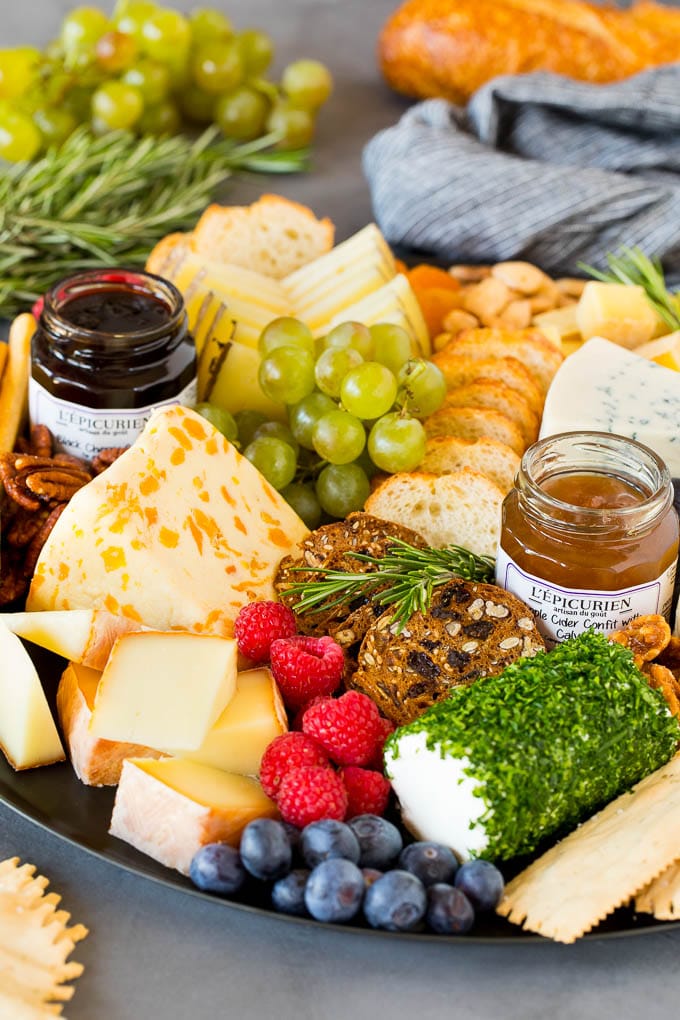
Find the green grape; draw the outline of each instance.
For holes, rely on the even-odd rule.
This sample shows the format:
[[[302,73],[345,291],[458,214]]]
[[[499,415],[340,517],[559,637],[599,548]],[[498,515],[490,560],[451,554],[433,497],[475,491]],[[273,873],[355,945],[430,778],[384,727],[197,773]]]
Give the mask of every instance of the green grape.
[[[179,132],[181,125],[181,118],[176,105],[170,100],[166,100],[160,103],[147,107],[136,125],[136,129],[140,135],[173,135]]]
[[[335,398],[339,398],[343,379],[350,370],[363,362],[361,354],[355,349],[351,347],[339,348],[331,347],[321,352],[316,362],[315,369],[315,378],[317,386],[323,393]]]
[[[236,44],[232,41],[224,42],[216,41],[211,43],[207,43],[198,48],[191,62],[191,71],[195,84],[205,92],[215,95],[231,91],[240,84],[244,76],[244,67],[240,52]]]
[[[174,69],[179,69],[186,63],[191,45],[191,29],[187,18],[178,11],[161,8],[144,20],[142,27],[142,48],[149,57]]]
[[[313,392],[289,409],[289,425],[294,436],[300,445],[308,450],[314,450],[313,437],[313,429],[319,418],[328,413],[337,409],[337,405],[328,395],[318,392]]]
[[[238,431],[238,435],[241,442],[242,447],[246,447],[253,440],[255,432],[258,428],[268,420],[265,414],[255,410],[249,409],[245,409],[238,412],[234,416]]]
[[[375,350],[374,359],[387,367],[396,375],[402,366],[412,355],[412,345],[409,333],[401,326],[390,323],[378,323],[369,327]]]
[[[207,8],[194,9],[189,18],[193,45],[197,47],[203,44],[217,40],[224,41],[233,36],[233,26],[227,17],[219,11]]]
[[[297,403],[314,390],[314,360],[312,354],[300,347],[282,346],[276,348],[261,360],[258,372],[258,380],[263,393],[273,401],[289,404]]]
[[[265,95],[254,89],[244,85],[219,98],[215,108],[215,121],[225,136],[239,140],[251,140],[259,137],[263,134],[269,110],[269,102]]]
[[[322,416],[315,424],[312,435],[314,448],[321,458],[332,464],[347,464],[359,457],[366,443],[366,434],[364,426],[360,420],[347,412],[340,409],[336,409]]]
[[[425,429],[418,419],[404,416],[397,412],[383,415],[371,430],[368,440],[368,452],[378,468],[391,473],[414,470],[421,462],[425,453],[426,437]]]
[[[147,59],[140,61],[126,71],[121,77],[121,81],[136,88],[140,93],[145,104],[152,105],[158,104],[169,95],[171,82],[170,72],[167,66]]]
[[[360,456],[354,461],[364,472],[370,480],[380,471],[371,459],[367,445],[366,445]]]
[[[315,352],[314,338],[308,327],[301,320],[285,316],[272,320],[262,332],[258,341],[258,351],[264,358],[275,349],[283,346],[300,348],[308,352],[313,356]]]
[[[391,371],[377,362],[371,361],[362,364],[350,370],[343,380],[341,388],[341,400],[345,409],[359,418],[366,420],[376,419],[388,412],[394,403],[397,392],[397,380]]]
[[[339,465],[331,464],[322,470],[316,482],[316,495],[323,510],[331,516],[337,518],[345,518],[349,513],[361,510],[370,492],[370,484],[364,471],[356,464]]]
[[[19,47],[17,48],[0,50],[0,100],[11,100],[24,95],[36,79],[41,57],[40,51],[31,47]]]
[[[195,406],[194,410],[208,421],[232,443],[236,442],[238,438],[238,431],[236,422],[233,416],[227,411],[222,408],[207,402],[201,402]]]
[[[419,418],[424,418],[436,411],[442,404],[445,398],[447,390],[446,380],[442,372],[433,362],[423,359],[412,359],[402,366],[398,374],[398,381],[399,387],[397,400],[400,406],[404,407],[409,413]]]
[[[7,108],[3,105],[0,109],[0,157],[10,162],[30,161],[36,156],[41,147],[42,141],[41,134],[29,115]]]
[[[33,112],[33,120],[43,138],[46,147],[58,146],[77,128],[77,121],[74,115],[65,108],[41,107]]]
[[[296,467],[296,455],[292,448],[285,442],[277,438],[268,436],[262,436],[253,440],[244,450],[244,455],[260,472],[271,485],[278,490],[284,488],[290,484],[294,478]]]
[[[142,97],[137,89],[122,82],[111,80],[100,86],[93,94],[91,106],[93,120],[112,130],[127,129],[133,127],[142,115],[144,105]]]
[[[178,91],[176,99],[184,116],[189,120],[198,124],[207,124],[213,121],[216,100],[215,96],[203,91],[192,83]]]
[[[349,321],[342,323],[330,330],[323,340],[324,349],[335,348],[343,349],[349,347],[359,352],[364,360],[374,360],[374,346],[370,331],[365,325],[357,322]]]
[[[96,46],[98,41],[110,28],[109,20],[105,14],[96,7],[84,6],[73,9],[62,21],[60,36],[60,42],[64,52],[66,63],[72,65],[80,61],[87,62],[96,57]]]
[[[95,52],[97,65],[108,74],[117,74],[130,66],[136,57],[137,51],[137,44],[133,36],[115,30],[104,33],[96,43]]]
[[[310,530],[317,528],[321,519],[321,507],[312,486],[304,483],[294,482],[281,490],[281,494],[288,503]]]
[[[299,454],[300,447],[289,427],[278,421],[266,421],[257,427],[253,434],[253,440],[264,436],[268,436],[276,438],[287,443],[293,450],[297,458]]]
[[[333,85],[331,74],[323,64],[315,60],[301,59],[290,64],[284,69],[281,80],[281,88],[293,106],[315,111],[327,101],[331,93]]]
[[[119,31],[133,36],[137,42],[141,42],[143,37],[143,28],[145,21],[157,13],[159,9],[158,4],[151,0],[119,0],[113,13],[112,20],[114,27]]]
[[[292,149],[304,147],[311,143],[314,133],[314,120],[308,111],[292,107],[285,104],[278,104],[271,110],[266,123],[267,131],[277,134],[280,138],[276,145],[282,149]]]
[[[239,48],[246,76],[250,78],[261,76],[269,66],[273,58],[274,50],[271,40],[265,33],[255,29],[249,29],[240,33],[236,38],[237,44]]]

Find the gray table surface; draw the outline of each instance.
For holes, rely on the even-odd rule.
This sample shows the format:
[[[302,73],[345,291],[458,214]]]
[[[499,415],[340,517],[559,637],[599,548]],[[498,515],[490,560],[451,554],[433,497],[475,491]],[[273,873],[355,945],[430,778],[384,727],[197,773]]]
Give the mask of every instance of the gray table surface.
[[[74,955],[87,968],[66,1011],[70,1020],[204,1020],[214,1017],[295,1020],[334,1020],[380,1016],[429,1020],[438,1017],[514,1020],[610,1018],[655,1020],[675,1015],[680,997],[680,930],[615,941],[589,940],[568,948],[546,943],[490,945],[422,944],[303,926],[236,913],[217,903],[201,901],[121,870],[66,843],[0,804],[0,859],[14,855],[36,864],[63,896],[63,906],[92,931]],[[359,167],[361,147],[374,131],[393,122],[407,104],[383,87],[375,70],[374,43],[378,28],[395,4],[390,0],[216,0],[239,26],[265,25],[278,44],[278,65],[300,54],[324,59],[334,71],[337,90],[320,123],[313,175],[294,179],[237,181],[228,192],[231,202],[249,202],[264,190],[278,190],[335,219],[339,238],[347,236],[371,219],[369,195]],[[61,13],[72,5],[63,0],[0,0],[3,46],[46,41],[56,30]]]

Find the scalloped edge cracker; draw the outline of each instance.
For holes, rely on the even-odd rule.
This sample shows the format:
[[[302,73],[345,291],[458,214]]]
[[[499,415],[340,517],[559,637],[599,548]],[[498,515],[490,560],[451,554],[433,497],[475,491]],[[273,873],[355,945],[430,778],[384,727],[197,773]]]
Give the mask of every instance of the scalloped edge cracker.
[[[635,909],[639,912],[652,914],[657,920],[677,920],[680,916],[680,861],[678,860],[637,893],[635,900]]]
[[[507,885],[496,912],[530,931],[570,944],[594,927],[616,908],[628,902],[632,896],[667,869],[680,855],[680,754],[645,778],[630,791],[621,795],[540,857]]]
[[[70,913],[57,909],[62,897],[54,893],[45,893],[49,881],[43,876],[35,876],[35,866],[28,864],[20,865],[17,857],[0,862],[0,1015],[10,1015],[17,1020],[56,1016],[61,1014],[61,1003],[70,999],[74,991],[73,986],[63,984],[77,977],[83,972],[82,964],[66,961],[76,944],[88,934],[87,928],[79,924],[68,927]],[[11,1015],[5,1010],[8,1002],[13,1005]]]

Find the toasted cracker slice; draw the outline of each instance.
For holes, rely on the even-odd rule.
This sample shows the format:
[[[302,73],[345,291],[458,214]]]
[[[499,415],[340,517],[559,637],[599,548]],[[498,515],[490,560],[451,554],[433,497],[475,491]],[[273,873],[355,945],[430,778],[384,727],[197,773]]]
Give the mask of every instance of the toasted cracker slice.
[[[652,914],[657,920],[677,920],[680,916],[680,861],[676,861],[656,878],[637,893],[635,900],[635,909],[639,912]]]
[[[676,755],[670,762],[645,778],[630,791],[620,796],[539,858],[509,883],[496,912],[529,930],[569,944],[594,927],[616,908],[626,903],[641,889],[667,869],[678,857],[680,845],[680,755]]]
[[[54,893],[45,893],[49,881],[42,876],[35,876],[35,867],[29,864],[19,865],[18,857],[0,862],[0,987],[4,996],[21,1003],[27,1017],[32,1016],[28,1007],[33,1007],[36,1016],[60,1014],[60,1003],[73,997],[73,987],[63,984],[79,976],[83,969],[82,964],[66,961],[77,942],[85,937],[87,930],[83,925],[68,926],[70,914],[57,908],[61,898]],[[17,1016],[23,1016],[17,1005]]]

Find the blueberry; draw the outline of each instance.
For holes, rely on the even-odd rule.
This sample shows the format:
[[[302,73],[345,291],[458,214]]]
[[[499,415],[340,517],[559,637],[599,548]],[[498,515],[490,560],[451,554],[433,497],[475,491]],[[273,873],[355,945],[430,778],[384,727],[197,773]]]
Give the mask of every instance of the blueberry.
[[[309,912],[316,920],[326,922],[345,922],[355,917],[361,906],[365,890],[364,875],[354,862],[340,858],[330,858],[317,865],[310,874],[305,891],[305,903]]]
[[[405,870],[395,869],[386,873],[367,888],[364,903],[364,916],[371,927],[394,931],[409,931],[417,928],[425,915],[427,907],[427,896],[425,887],[416,876]]]
[[[504,880],[498,868],[490,862],[482,859],[474,859],[461,865],[455,878],[455,886],[464,892],[477,911],[489,911],[494,909],[500,901],[504,887]]]
[[[229,895],[238,891],[244,883],[246,876],[238,851],[234,848],[224,843],[211,843],[203,846],[195,853],[190,865],[190,878],[199,889],[221,895]]]
[[[308,869],[296,869],[274,883],[271,893],[271,901],[275,910],[282,913],[298,916],[308,917],[309,913],[305,904],[305,889],[310,872]]]
[[[439,882],[452,882],[458,869],[458,861],[450,849],[438,843],[421,841],[412,843],[404,848],[399,857],[399,866],[417,876],[426,887]]]
[[[361,854],[359,861],[360,866],[386,870],[397,858],[403,847],[403,840],[401,834],[395,825],[383,818],[372,814],[365,814],[353,817],[348,823],[357,838],[360,846]]]
[[[428,904],[426,916],[427,923],[434,932],[447,935],[462,934],[470,930],[475,920],[474,908],[463,891],[446,883],[437,883],[427,888]]]
[[[360,849],[358,840],[350,827],[344,823],[330,819],[325,819],[308,824],[302,831],[301,842],[302,855],[306,865],[312,868],[326,860],[334,858],[342,858],[355,864],[359,863]]]
[[[244,829],[241,837],[240,852],[243,865],[250,874],[259,879],[266,880],[275,880],[281,878],[291,870],[292,862],[292,849],[286,830],[281,822],[263,817],[250,822]]]

